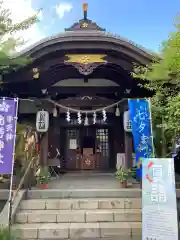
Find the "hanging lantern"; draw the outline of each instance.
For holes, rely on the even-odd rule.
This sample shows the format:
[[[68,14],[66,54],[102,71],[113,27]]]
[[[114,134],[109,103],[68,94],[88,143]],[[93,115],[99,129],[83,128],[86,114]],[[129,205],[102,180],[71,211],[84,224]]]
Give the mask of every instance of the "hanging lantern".
[[[106,111],[104,108],[102,112],[103,118],[104,123],[107,119],[106,112]]]
[[[66,119],[69,123],[70,121],[70,113],[68,109]]]
[[[79,111],[77,114],[78,122],[78,124],[81,124],[82,123],[81,114]]]
[[[87,113],[86,115],[84,123],[84,126],[88,126],[89,125]]]
[[[132,121],[130,119],[130,115],[129,111],[125,111],[124,114],[124,130],[127,132],[132,132]]]
[[[96,119],[97,115],[96,117],[96,112],[94,112],[93,115],[93,124],[96,124]]]
[[[36,117],[36,130],[39,132],[47,132],[47,131],[49,127],[49,113],[47,111],[41,110],[42,111],[38,111]]]
[[[53,117],[55,117],[56,118],[58,114],[57,109],[55,106],[52,111]]]
[[[120,111],[118,105],[117,105],[115,114],[118,118],[120,115]]]

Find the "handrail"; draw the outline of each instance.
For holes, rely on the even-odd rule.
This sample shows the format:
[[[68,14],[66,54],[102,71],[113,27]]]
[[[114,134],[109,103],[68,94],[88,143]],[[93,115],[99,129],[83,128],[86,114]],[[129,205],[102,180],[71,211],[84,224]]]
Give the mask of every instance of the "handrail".
[[[13,203],[19,191],[24,183],[26,177],[29,172],[29,170],[30,170],[32,165],[34,161],[37,157],[38,156],[34,157],[33,157],[28,166],[18,186],[18,187],[13,195],[12,202]]]

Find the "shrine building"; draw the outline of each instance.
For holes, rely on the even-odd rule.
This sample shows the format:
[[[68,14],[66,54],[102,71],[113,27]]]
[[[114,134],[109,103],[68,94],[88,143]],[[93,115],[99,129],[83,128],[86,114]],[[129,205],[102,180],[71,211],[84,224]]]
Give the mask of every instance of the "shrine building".
[[[61,169],[66,172],[74,170],[95,170],[106,171],[115,170],[118,156],[124,156],[125,165],[132,168],[133,162],[133,140],[131,131],[125,131],[123,118],[124,112],[128,110],[128,98],[140,98],[149,97],[150,93],[146,89],[139,87],[138,83],[143,81],[140,79],[134,79],[132,75],[133,67],[134,63],[142,65],[150,64],[154,55],[143,48],[115,34],[110,33],[87,17],[88,8],[87,4],[83,4],[83,18],[61,33],[55,36],[49,37],[18,53],[17,57],[30,57],[33,61],[26,66],[5,75],[3,79],[3,89],[1,93],[3,96],[18,97],[20,100],[18,118],[20,122],[30,122],[36,127],[36,114],[39,110],[43,109],[49,112],[49,129],[44,135],[41,145],[40,157],[42,164],[52,166],[59,165],[59,160]],[[71,111],[72,108],[81,111],[79,112]],[[64,107],[57,106],[56,103]]]

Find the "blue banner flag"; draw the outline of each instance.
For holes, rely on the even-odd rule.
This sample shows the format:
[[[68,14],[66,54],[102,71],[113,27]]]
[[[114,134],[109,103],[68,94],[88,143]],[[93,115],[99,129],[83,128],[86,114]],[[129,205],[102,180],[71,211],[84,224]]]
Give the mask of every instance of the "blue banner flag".
[[[136,156],[136,160],[137,172],[136,177],[139,179],[143,178],[142,177],[142,159],[147,158],[153,157],[153,141],[151,129],[151,123],[149,105],[149,101],[145,99],[134,99],[130,100],[129,98],[128,102],[130,114],[130,118],[132,123],[132,131],[134,143],[134,147]]]

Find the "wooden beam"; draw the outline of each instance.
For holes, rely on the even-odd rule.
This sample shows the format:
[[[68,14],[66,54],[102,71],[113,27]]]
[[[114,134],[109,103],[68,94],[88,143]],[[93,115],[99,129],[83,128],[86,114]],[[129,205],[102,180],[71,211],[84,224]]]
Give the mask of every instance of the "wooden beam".
[[[51,87],[48,89],[48,93],[66,94],[78,94],[83,93],[84,95],[89,94],[93,95],[92,94],[94,93],[96,94],[110,93],[118,93],[123,92],[123,91],[122,87],[115,87],[117,86],[110,87],[112,86],[104,87],[57,87],[53,86],[55,87]]]

